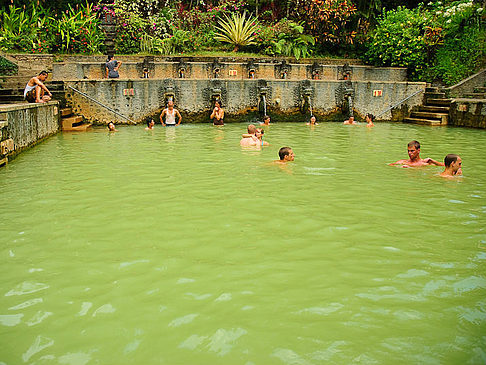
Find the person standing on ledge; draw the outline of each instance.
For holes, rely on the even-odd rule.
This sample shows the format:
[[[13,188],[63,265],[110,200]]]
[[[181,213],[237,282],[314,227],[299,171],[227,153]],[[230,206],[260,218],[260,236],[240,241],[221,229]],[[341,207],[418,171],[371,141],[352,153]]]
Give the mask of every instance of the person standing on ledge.
[[[178,110],[174,108],[174,102],[170,99],[167,104],[167,108],[163,110],[160,116],[160,121],[163,126],[179,126],[182,120],[182,117]],[[177,125],[176,122],[176,116],[178,119]],[[165,124],[163,118],[165,115]]]
[[[118,71],[123,62],[115,60],[113,55],[108,55],[107,61],[105,65],[106,71],[106,78],[119,78],[119,74]]]
[[[216,101],[215,104],[215,106],[212,113],[210,117],[210,119],[213,119],[213,125],[224,125],[224,111],[221,106],[221,102],[220,101]]]
[[[408,150],[409,160],[399,160],[388,165],[403,165],[403,167],[416,167],[425,166],[429,165],[444,166],[444,164],[440,162],[434,160],[430,158],[422,159],[420,157],[420,143],[415,140],[408,143]]]
[[[448,178],[453,177],[458,175],[462,175],[462,161],[461,157],[455,154],[449,154],[445,156],[444,161],[445,170],[440,174],[441,177],[445,177]]]
[[[52,94],[44,84],[48,76],[48,71],[41,71],[38,76],[32,77],[28,82],[24,90],[24,99],[30,103],[42,103],[50,101],[52,97]],[[47,95],[44,94],[47,93]]]
[[[278,153],[279,155],[279,160],[275,160],[274,163],[285,163],[290,161],[294,161],[295,155],[293,152],[292,148],[288,147],[281,147]]]

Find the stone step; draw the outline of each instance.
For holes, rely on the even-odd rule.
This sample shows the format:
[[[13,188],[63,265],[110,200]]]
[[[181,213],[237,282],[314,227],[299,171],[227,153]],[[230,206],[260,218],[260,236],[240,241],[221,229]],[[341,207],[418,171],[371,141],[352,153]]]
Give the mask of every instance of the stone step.
[[[486,92],[476,92],[474,93],[469,93],[465,94],[465,97],[468,98],[481,99],[485,99],[486,97]]]
[[[443,120],[445,116],[446,118],[448,117],[448,113],[442,113],[428,112],[418,111],[416,112],[412,112],[411,115],[412,118],[424,119],[437,120]]]
[[[442,92],[425,92],[425,94],[424,94],[426,98],[437,98],[437,99],[441,98],[445,98],[446,94]]]
[[[419,111],[423,112],[442,113],[447,113],[448,115],[450,108],[445,106],[429,106],[425,105],[427,106],[419,106]]]
[[[425,90],[426,93],[431,92],[431,93],[435,93],[440,92],[439,89],[439,87],[426,87]]]
[[[63,129],[63,131],[85,131],[92,126],[90,125],[92,124],[85,123],[80,124],[75,126],[72,126],[71,129]]]
[[[475,94],[476,92],[481,93],[486,93],[486,87],[477,87],[475,88],[474,89]]]
[[[404,121],[406,123],[420,124],[423,125],[437,126],[446,125],[440,122],[442,121],[435,120],[432,120],[416,118],[405,118]]]
[[[61,117],[66,117],[71,115],[72,113],[72,108],[64,108],[62,109],[61,110]]]
[[[72,128],[83,123],[83,119],[84,120],[82,116],[70,116],[72,117],[62,118],[62,129],[65,130],[72,130]]]
[[[429,106],[450,106],[451,100],[452,99],[448,99],[438,98],[440,99],[434,98],[427,98],[426,101],[426,105]]]

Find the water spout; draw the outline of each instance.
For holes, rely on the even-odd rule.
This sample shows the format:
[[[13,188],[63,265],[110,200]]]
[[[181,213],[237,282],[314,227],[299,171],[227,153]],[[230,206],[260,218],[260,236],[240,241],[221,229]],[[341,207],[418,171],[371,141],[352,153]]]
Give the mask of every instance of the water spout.
[[[263,105],[263,116],[265,117],[267,114],[267,110],[266,99],[265,95],[262,95],[261,97]]]
[[[348,110],[350,118],[352,115],[353,117],[353,100],[351,95],[348,95]]]

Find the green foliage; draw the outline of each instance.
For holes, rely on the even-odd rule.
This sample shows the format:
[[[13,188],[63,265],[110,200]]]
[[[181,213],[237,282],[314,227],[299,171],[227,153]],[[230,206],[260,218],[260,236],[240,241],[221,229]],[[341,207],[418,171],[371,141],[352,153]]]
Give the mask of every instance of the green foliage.
[[[252,17],[246,18],[246,12],[245,12],[241,14],[233,13],[231,17],[226,16],[222,19],[220,19],[219,24],[216,28],[219,32],[215,36],[216,39],[222,42],[234,45],[234,51],[237,51],[239,47],[245,46],[253,44],[258,28],[258,20]]]
[[[426,20],[421,13],[420,9],[409,9],[400,7],[396,10],[386,12],[378,22],[378,26],[373,33],[368,45],[368,50],[365,56],[367,61],[378,66],[384,66],[407,67],[411,73],[412,77],[419,75],[427,66],[427,47],[424,35]]]
[[[17,74],[18,68],[18,66],[3,57],[0,56],[0,75],[13,75]]]
[[[427,81],[433,79],[438,80],[450,85],[472,74],[479,65],[485,54],[485,30],[481,28],[481,16],[485,11],[470,0],[461,0],[446,4],[439,2],[432,2],[412,10],[399,7],[395,10],[386,12],[379,20],[376,28],[368,41],[365,59],[372,64],[380,66],[400,66],[408,68],[409,74],[413,79]]]
[[[293,56],[297,59],[310,56],[314,51],[309,47],[315,45],[315,40],[313,36],[302,33],[305,31],[303,26],[297,23],[284,19],[276,25],[277,37],[273,42],[273,52],[278,55]]]
[[[0,49],[7,51],[20,51],[32,53],[60,52],[83,53],[95,53],[102,50],[104,34],[90,4],[79,6],[75,9],[69,6],[67,10],[61,13],[52,15],[49,9],[32,2],[31,7],[21,8],[10,5],[7,11],[2,12],[2,23],[0,27]]]
[[[469,26],[462,32],[454,37],[447,37],[444,41],[444,45],[438,49],[435,59],[434,65],[429,71],[427,75],[429,79],[441,79],[447,85],[453,85],[470,75],[473,71],[481,66],[481,62],[484,58],[486,54],[486,32],[475,26]]]

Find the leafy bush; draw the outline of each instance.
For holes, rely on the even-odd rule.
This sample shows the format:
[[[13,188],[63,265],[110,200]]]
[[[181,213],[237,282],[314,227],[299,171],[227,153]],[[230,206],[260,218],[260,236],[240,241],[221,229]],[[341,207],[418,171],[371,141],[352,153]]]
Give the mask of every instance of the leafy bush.
[[[315,40],[313,36],[305,34],[303,34],[304,28],[303,26],[294,22],[284,19],[276,25],[277,37],[273,42],[273,52],[278,55],[293,56],[298,59],[301,57],[309,57],[314,51],[309,47],[315,45]]]
[[[258,20],[252,17],[246,18],[246,12],[239,14],[233,13],[231,17],[226,16],[222,19],[220,19],[219,24],[220,25],[215,28],[220,32],[215,34],[215,39],[216,39],[222,42],[234,45],[234,52],[238,51],[239,47],[254,44],[257,28],[258,30]]]
[[[390,66],[407,67],[410,72],[410,76],[415,77],[421,74],[427,66],[427,47],[424,35],[426,20],[422,14],[420,8],[410,9],[399,7],[398,9],[386,12],[378,21],[378,25],[371,37],[367,46],[368,50],[365,56],[368,62],[380,66]]]
[[[13,75],[17,74],[18,68],[18,66],[3,57],[0,56],[0,75]]]

